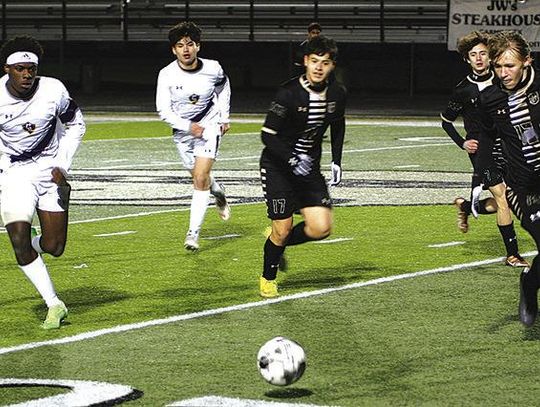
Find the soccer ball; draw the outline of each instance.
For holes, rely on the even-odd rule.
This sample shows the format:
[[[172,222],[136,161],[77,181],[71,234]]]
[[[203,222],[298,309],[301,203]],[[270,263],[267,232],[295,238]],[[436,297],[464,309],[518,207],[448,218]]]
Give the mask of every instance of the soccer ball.
[[[303,348],[295,341],[282,337],[275,337],[261,346],[257,356],[258,369],[263,378],[271,384],[279,386],[285,386],[294,383],[303,375],[306,365],[306,356]]]

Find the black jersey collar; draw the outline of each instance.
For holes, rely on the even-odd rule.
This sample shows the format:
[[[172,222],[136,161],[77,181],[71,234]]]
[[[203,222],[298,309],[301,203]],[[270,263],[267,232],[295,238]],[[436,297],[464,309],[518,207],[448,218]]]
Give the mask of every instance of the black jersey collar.
[[[178,67],[183,71],[189,73],[195,73],[201,70],[203,66],[203,61],[199,58],[197,58],[197,66],[193,69],[185,69],[179,64],[181,63],[177,63]]]
[[[494,76],[493,70],[492,72],[490,68],[488,70],[485,74],[481,75],[479,75],[473,72],[468,75],[468,77],[469,81],[477,83],[480,83],[488,81],[493,80]]]
[[[310,83],[305,74],[300,77],[300,82],[305,89],[310,90],[317,93],[323,92],[327,87],[328,85],[327,81],[324,82],[319,84],[314,85]]]

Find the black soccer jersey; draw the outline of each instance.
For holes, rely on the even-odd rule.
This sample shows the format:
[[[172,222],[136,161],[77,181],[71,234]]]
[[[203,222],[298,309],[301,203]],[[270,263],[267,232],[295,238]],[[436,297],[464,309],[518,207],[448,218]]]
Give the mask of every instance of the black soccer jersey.
[[[466,139],[477,139],[479,131],[478,128],[478,99],[480,91],[493,84],[494,73],[491,71],[481,76],[472,73],[470,74],[456,86],[445,110],[441,115],[442,120],[448,122],[452,123],[461,115],[463,119],[464,126],[466,133]],[[462,148],[464,139],[456,133],[449,134],[457,145]]]
[[[321,148],[323,135],[331,122],[342,121],[343,126],[339,126],[340,130],[337,134],[332,134],[332,158],[335,163],[340,164],[344,134],[344,116],[346,100],[346,89],[336,81],[317,89],[312,88],[304,75],[299,78],[295,78],[285,83],[279,88],[266,117],[261,133],[262,142],[265,146],[262,155],[262,161],[268,160],[279,166],[289,166],[288,162],[291,157],[298,154],[308,154],[314,161],[314,169],[320,169]]]
[[[486,150],[497,136],[502,139],[504,152],[507,160],[507,168],[505,180],[514,190],[523,192],[540,190],[540,79],[538,71],[528,67],[525,71],[524,77],[520,84],[512,91],[505,90],[498,84],[489,87],[480,93],[481,115],[483,132],[480,144],[481,161],[485,164]]]

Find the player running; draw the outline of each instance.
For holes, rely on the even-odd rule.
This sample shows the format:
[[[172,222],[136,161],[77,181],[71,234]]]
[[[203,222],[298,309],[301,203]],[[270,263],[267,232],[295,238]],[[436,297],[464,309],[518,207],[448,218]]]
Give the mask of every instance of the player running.
[[[318,35],[308,42],[304,56],[305,74],[290,80],[280,87],[271,105],[260,134],[264,145],[260,161],[262,186],[266,201],[268,217],[272,220],[272,230],[264,245],[264,256],[263,273],[259,282],[260,295],[264,297],[277,297],[278,293],[276,278],[279,264],[286,246],[298,245],[310,241],[324,239],[330,235],[332,226],[332,203],[325,180],[320,170],[320,165],[323,134],[331,122],[341,123],[341,131],[332,133],[332,159],[334,163],[341,163],[344,134],[344,115],[346,100],[346,90],[336,81],[328,82],[328,78],[334,68],[338,50],[334,40]],[[304,220],[293,227],[293,214],[298,208]]]
[[[161,70],[157,79],[156,105],[159,116],[173,128],[173,139],[185,168],[189,170],[193,180],[193,192],[190,210],[190,223],[184,244],[185,250],[194,251],[199,249],[199,235],[207,208],[209,196],[213,194],[220,217],[224,220],[230,219],[230,210],[223,187],[212,177],[211,170],[217,156],[222,135],[229,131],[230,83],[218,61],[197,57],[200,47],[201,29],[192,22],[183,22],[170,29],[168,37],[171,50],[176,59]]]
[[[478,99],[480,91],[493,84],[495,75],[490,67],[487,45],[489,36],[485,33],[474,31],[459,39],[457,49],[471,69],[471,73],[456,86],[446,109],[441,115],[443,128],[456,144],[467,152],[473,168],[471,191],[482,182],[482,176],[478,171],[476,162],[477,158],[476,152],[478,147]],[[525,267],[529,265],[520,255],[511,212],[505,197],[505,185],[502,178],[505,163],[500,140],[498,138],[494,144],[492,155],[494,165],[498,170],[487,185],[494,198],[483,199],[479,204],[478,213],[483,214],[497,213],[497,225],[506,249],[506,255],[505,264],[513,267]],[[468,218],[472,211],[470,201],[460,197],[453,201],[458,211],[458,228],[465,234],[468,230]],[[466,132],[465,140],[457,131],[453,123],[461,114]]]
[[[9,236],[18,265],[40,294],[49,309],[42,326],[45,330],[59,328],[63,319],[67,317],[68,309],[58,297],[41,254],[47,253],[57,257],[63,254],[67,238],[69,197],[71,188],[66,178],[74,156],[85,132],[85,125],[80,109],[70,97],[64,85],[57,79],[37,75],[39,63],[44,53],[40,43],[30,37],[15,37],[4,44],[0,50],[0,58],[4,65],[5,74],[0,80],[0,148],[3,154],[1,158],[1,216]],[[31,237],[32,218],[37,211],[42,234]]]

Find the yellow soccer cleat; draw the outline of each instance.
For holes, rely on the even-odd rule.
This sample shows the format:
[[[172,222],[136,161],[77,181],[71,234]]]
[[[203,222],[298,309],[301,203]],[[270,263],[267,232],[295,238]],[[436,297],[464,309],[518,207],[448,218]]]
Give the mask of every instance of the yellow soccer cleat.
[[[277,283],[276,280],[267,280],[263,277],[261,275],[260,280],[260,295],[265,298],[273,298],[279,296],[277,287]]]
[[[60,328],[61,322],[66,318],[68,314],[68,309],[62,301],[60,304],[50,307],[48,311],[47,316],[45,320],[42,325],[42,328],[46,330],[56,329]]]

